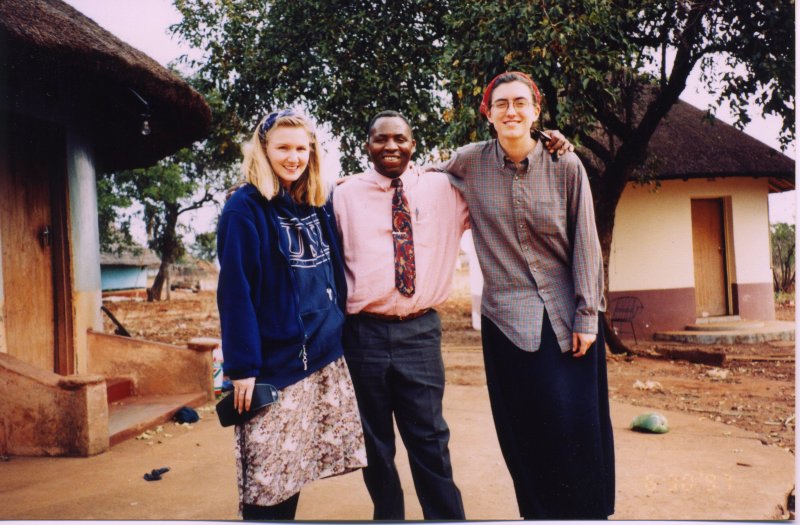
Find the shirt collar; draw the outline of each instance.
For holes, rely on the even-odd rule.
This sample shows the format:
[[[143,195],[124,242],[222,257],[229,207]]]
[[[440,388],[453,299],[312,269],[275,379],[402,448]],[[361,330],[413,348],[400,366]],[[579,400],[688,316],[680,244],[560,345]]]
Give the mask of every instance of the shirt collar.
[[[420,171],[413,162],[409,162],[406,171],[399,177],[402,181],[404,190],[413,188],[416,184],[420,175]],[[389,191],[391,189],[391,183],[392,179],[381,174],[372,167],[367,171],[365,172],[364,179],[376,184],[385,191]]]
[[[494,139],[495,145],[495,149],[494,153],[497,164],[500,168],[504,168],[507,162],[512,162],[507,157],[505,152],[501,146],[498,139]],[[528,166],[532,165],[534,158],[539,155],[543,147],[541,143],[537,140],[533,149],[528,154],[524,160],[527,161]]]

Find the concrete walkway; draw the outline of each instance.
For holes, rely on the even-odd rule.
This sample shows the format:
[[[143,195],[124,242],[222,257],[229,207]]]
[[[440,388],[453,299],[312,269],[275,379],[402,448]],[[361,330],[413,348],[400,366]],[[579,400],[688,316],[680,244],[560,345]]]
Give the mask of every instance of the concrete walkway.
[[[656,332],[653,336],[654,341],[666,341],[693,344],[753,344],[774,341],[795,341],[795,323],[790,321],[737,321],[728,323],[714,323],[691,325],[685,330],[667,331]]]
[[[90,458],[13,458],[0,464],[0,519],[65,519],[236,520],[237,512],[232,430],[220,428],[209,405],[202,412],[204,419],[190,428],[168,424],[150,440],[129,440],[113,447],[109,452]],[[627,429],[632,418],[646,410],[612,402],[617,461],[617,510],[612,520],[778,520],[795,479],[795,457],[781,449],[763,446],[754,434],[687,414],[663,411],[673,430],[663,435],[638,434]],[[451,449],[456,480],[462,492],[469,520],[517,519],[513,488],[497,445],[485,387],[447,385],[444,411],[452,430]],[[359,472],[318,482],[302,491],[298,520],[370,520],[371,505]],[[406,493],[407,519],[421,519],[402,444],[398,446],[398,463]],[[144,482],[143,475],[153,469],[167,466],[171,469],[160,481]]]

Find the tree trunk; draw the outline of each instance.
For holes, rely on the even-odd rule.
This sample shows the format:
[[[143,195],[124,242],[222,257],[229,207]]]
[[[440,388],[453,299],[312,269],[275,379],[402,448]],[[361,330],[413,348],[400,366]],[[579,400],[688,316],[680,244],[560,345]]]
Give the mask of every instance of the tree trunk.
[[[626,354],[630,355],[632,352],[612,329],[610,319],[611,312],[609,308],[602,317],[601,320],[603,322],[605,339],[611,353],[616,354]],[[609,290],[609,274],[608,265],[610,258],[610,250],[612,234],[608,233],[608,238],[607,242],[603,242],[601,236],[601,246],[604,265],[604,287],[607,299]]]
[[[625,174],[610,170],[606,170],[599,178],[598,182],[593,189],[595,209],[595,215],[603,262],[603,272],[604,288],[607,300],[609,289],[609,279],[610,257],[616,209],[622,192],[619,188],[624,188],[625,183],[619,184],[619,179],[628,180]],[[613,354],[631,354],[632,352],[612,329],[610,321],[610,311],[606,311],[601,320],[603,323],[606,343]],[[613,183],[608,182],[613,179]]]
[[[148,301],[160,301],[165,282],[167,285],[167,300],[169,300],[169,268],[175,261],[179,252],[180,242],[176,231],[179,212],[177,206],[173,206],[167,210],[166,223],[160,231],[160,238],[155,239],[155,244],[160,248],[161,264],[153,284],[148,291]]]
[[[152,286],[148,290],[148,302],[160,301],[162,295],[164,282],[168,282],[169,276],[169,268],[171,264],[166,258],[162,258],[158,273],[155,278]]]

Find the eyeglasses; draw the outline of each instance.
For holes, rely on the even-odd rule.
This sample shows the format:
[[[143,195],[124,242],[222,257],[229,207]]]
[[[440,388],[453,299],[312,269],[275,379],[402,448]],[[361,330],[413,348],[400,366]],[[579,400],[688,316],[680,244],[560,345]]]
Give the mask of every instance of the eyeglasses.
[[[518,98],[513,100],[513,106],[516,111],[521,111],[526,109],[532,106],[532,102],[530,100],[523,98]],[[509,101],[504,99],[500,99],[492,103],[491,107],[496,109],[501,112],[507,111],[509,107]]]

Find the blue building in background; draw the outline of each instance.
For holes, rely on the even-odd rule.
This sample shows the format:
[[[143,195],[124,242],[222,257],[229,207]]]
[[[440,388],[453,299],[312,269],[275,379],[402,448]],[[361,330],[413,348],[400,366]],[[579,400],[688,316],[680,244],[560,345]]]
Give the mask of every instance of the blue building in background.
[[[158,268],[160,260],[151,250],[141,247],[135,247],[131,249],[122,250],[118,253],[109,253],[101,252],[100,256],[101,270],[101,288],[103,292],[143,290],[148,287],[148,270]]]

